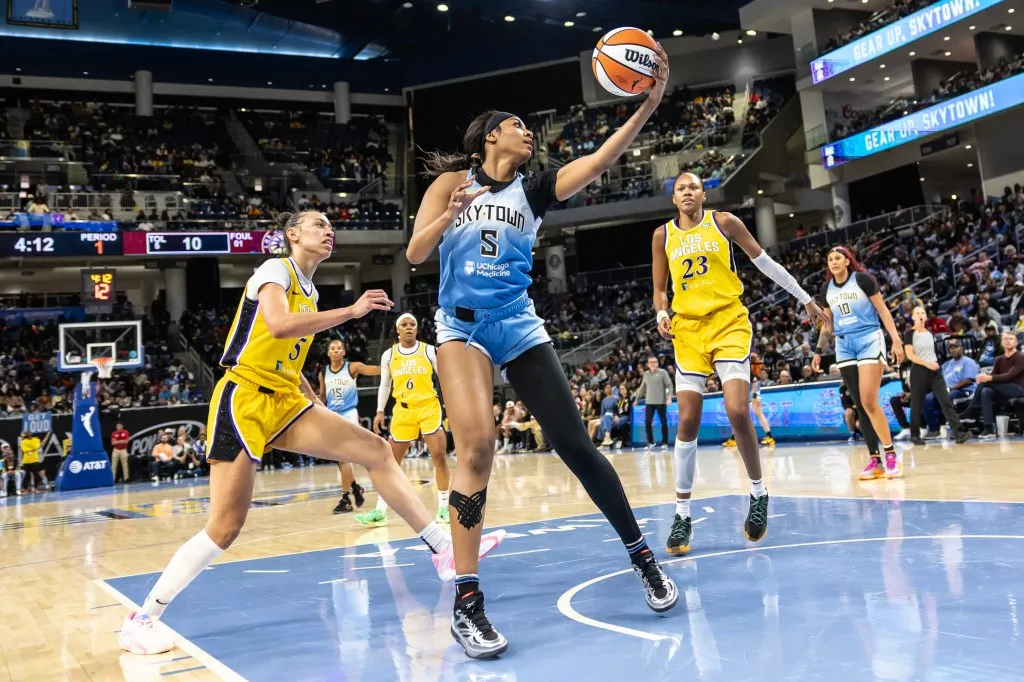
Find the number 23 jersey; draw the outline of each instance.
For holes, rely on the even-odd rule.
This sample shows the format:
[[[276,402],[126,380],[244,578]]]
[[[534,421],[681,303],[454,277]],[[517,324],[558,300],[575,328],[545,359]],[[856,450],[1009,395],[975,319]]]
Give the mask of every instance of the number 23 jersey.
[[[730,305],[739,303],[743,290],[743,285],[736,272],[731,242],[718,227],[713,211],[705,210],[699,224],[690,229],[684,230],[679,228],[675,219],[665,225],[665,247],[673,288],[672,308],[675,313],[689,317],[705,317]]]
[[[230,330],[220,364],[232,375],[272,390],[284,392],[297,389],[301,372],[313,337],[275,339],[270,333],[259,310],[258,292],[264,284],[275,283],[285,289],[289,313],[308,313],[317,311],[318,294],[313,283],[302,274],[290,258],[278,258],[265,261],[248,280]]]
[[[468,172],[466,179],[474,179],[468,193],[490,185],[489,191],[477,197],[445,231],[439,250],[441,263],[440,272],[439,305],[448,310],[458,306],[474,309],[494,308],[512,302],[524,294],[532,281],[530,273],[533,267],[532,252],[539,228],[547,209],[555,199],[556,170],[549,170],[527,176],[518,173],[510,182],[498,182],[488,178],[479,167]]]

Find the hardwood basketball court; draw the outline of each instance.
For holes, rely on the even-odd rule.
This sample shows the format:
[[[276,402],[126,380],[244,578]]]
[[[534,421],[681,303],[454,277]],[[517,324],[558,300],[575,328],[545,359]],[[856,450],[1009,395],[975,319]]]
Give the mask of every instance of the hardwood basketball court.
[[[693,553],[666,564],[686,598],[665,619],[648,612],[622,549],[575,479],[554,455],[498,456],[489,490],[486,526],[508,528],[511,537],[480,567],[491,616],[510,640],[511,650],[496,662],[470,662],[447,633],[452,587],[439,583],[418,540],[392,511],[387,528],[362,529],[347,515],[330,514],[337,499],[337,468],[329,465],[257,474],[254,507],[238,542],[171,605],[164,621],[186,639],[162,657],[144,658],[121,652],[116,634],[131,602],[139,603],[174,551],[203,525],[207,506],[206,479],[1,499],[0,680],[243,679],[447,680],[452,679],[532,680],[582,670],[592,679],[618,679],[630,668],[652,679],[736,679],[751,651],[766,665],[763,680],[830,672],[835,679],[913,679],[952,661],[986,679],[1020,679],[1021,641],[1013,604],[1024,598],[1024,526],[1015,503],[1024,502],[1024,459],[1017,439],[952,446],[936,442],[903,450],[905,479],[859,483],[863,447],[827,444],[762,449],[772,517],[767,538],[755,547],[741,537],[748,485],[738,454],[712,446],[700,449],[695,489]],[[623,451],[609,455],[659,556],[672,519],[673,481],[671,451]],[[436,504],[429,458],[404,463],[429,509]],[[851,633],[821,626],[846,608]],[[886,647],[859,645],[859,640],[888,637]],[[870,575],[851,578],[861,563]],[[913,656],[889,655],[901,646]]]

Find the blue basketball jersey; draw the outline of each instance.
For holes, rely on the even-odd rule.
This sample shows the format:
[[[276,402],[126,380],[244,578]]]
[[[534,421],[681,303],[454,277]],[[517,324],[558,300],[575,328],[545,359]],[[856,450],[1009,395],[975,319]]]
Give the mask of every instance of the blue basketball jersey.
[[[358,404],[358,391],[355,377],[350,376],[349,363],[345,362],[339,372],[333,372],[329,365],[324,369],[324,377],[327,408],[339,414],[356,408]]]
[[[473,185],[466,191],[474,191],[486,185],[492,187],[489,191],[477,197],[445,231],[439,250],[440,260],[439,305],[446,310],[459,306],[472,309],[497,308],[523,296],[532,281],[530,273],[533,267],[532,250],[545,212],[554,199],[554,190],[557,171],[551,170],[528,176],[519,174],[510,182],[494,182],[478,168],[468,172],[467,179],[473,179]]]
[[[834,329],[837,335],[855,334],[871,331],[877,331],[881,326],[879,317],[870,297],[879,291],[877,285],[871,276],[862,272],[853,272],[841,286],[834,280],[827,283],[823,292],[826,307],[831,309]]]

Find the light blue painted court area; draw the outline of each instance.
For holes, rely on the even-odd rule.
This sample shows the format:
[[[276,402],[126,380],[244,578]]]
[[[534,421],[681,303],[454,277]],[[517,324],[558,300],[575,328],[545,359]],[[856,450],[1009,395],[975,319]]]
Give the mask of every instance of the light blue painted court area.
[[[642,528],[681,590],[679,606],[662,617],[649,611],[617,537],[599,514],[510,527],[507,541],[480,565],[489,616],[510,641],[510,650],[497,661],[470,661],[447,633],[454,587],[439,583],[424,546],[417,541],[383,542],[387,529],[370,530],[360,546],[219,564],[204,572],[167,612],[165,623],[243,678],[255,681],[551,681],[696,680],[769,682],[786,680],[975,681],[1024,680],[1021,613],[1024,594],[1024,505],[983,502],[939,502],[781,497],[773,499],[768,536],[755,546],[741,536],[747,500],[736,496],[694,501],[694,551],[686,558],[668,558],[663,549],[675,507],[668,505],[637,509]],[[140,604],[157,577],[155,573],[106,581],[131,600]]]

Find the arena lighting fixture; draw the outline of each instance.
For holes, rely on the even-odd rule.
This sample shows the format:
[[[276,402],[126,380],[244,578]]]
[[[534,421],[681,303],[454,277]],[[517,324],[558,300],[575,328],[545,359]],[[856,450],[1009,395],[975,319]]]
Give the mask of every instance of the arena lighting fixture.
[[[969,30],[973,30],[972,31],[976,29],[976,26],[974,25],[970,25],[969,28]]]
[[[852,76],[848,78],[850,82],[855,82],[856,78]]]
[[[1013,14],[1015,11],[1015,9],[1013,8],[1009,8],[1008,11],[1009,14]]]
[[[208,82],[211,82],[212,83],[214,79],[212,78],[208,78]]]
[[[756,30],[751,29],[747,29],[749,30],[746,30],[746,35],[750,36],[754,36],[757,34]]]
[[[445,12],[449,11],[449,6],[446,4],[441,3],[443,4],[438,4],[436,8],[439,12]]]
[[[742,44],[743,43],[743,39],[741,38],[737,40],[738,44]]]
[[[586,16],[587,13],[584,11],[579,11],[581,12],[577,12],[575,16],[578,18]]]
[[[651,29],[648,29],[646,32],[648,35],[653,37],[654,33],[655,32]]]
[[[884,64],[880,64],[880,69],[885,69],[886,67],[887,66],[883,63]]]
[[[967,144],[965,147],[965,149],[969,150],[972,149],[972,145],[971,144]]]
[[[920,182],[924,182],[925,180],[925,178],[924,177],[920,177],[919,180]]]
[[[973,163],[968,162],[967,165],[968,168],[972,168],[973,167]]]
[[[945,41],[949,41],[950,40],[950,36],[946,36],[942,39]]]
[[[515,21],[515,17],[511,15],[506,15],[503,20],[510,23]]]
[[[764,194],[764,190],[763,189],[759,189],[758,188],[757,193],[759,196]]]
[[[410,2],[404,2],[402,6],[403,8],[408,9],[412,8],[414,3]]]
[[[88,76],[89,74],[89,72],[84,70],[83,75]]]
[[[916,52],[914,51],[910,51],[908,55],[912,57],[916,55]]]
[[[887,82],[890,80],[890,79],[891,78],[887,76],[882,79]]]
[[[676,37],[683,35],[683,31],[679,29],[675,29],[673,32],[673,36],[677,36]]]
[[[950,51],[946,51],[945,53],[944,51],[944,56],[948,57],[951,56],[951,52]]]
[[[958,197],[956,194],[952,194],[951,196],[951,200],[953,201],[957,201]]]
[[[1011,31],[1012,29],[1012,27],[1008,25],[1005,28],[1006,31]]]
[[[793,213],[789,213],[788,216],[789,218],[793,218],[794,216],[794,214]]]
[[[600,32],[602,29],[602,27],[600,26],[595,26],[592,30],[592,32]]]
[[[574,21],[568,20],[569,21],[565,21],[563,25],[566,27],[572,27],[576,24],[575,23]]]

